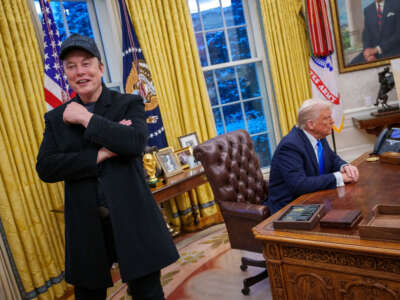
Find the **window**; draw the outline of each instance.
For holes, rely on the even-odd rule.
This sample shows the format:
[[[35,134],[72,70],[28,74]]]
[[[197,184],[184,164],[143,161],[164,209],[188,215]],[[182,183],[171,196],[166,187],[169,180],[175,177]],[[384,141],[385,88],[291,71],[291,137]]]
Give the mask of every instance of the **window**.
[[[253,141],[255,149],[258,155],[261,167],[269,167],[272,153],[275,147],[275,137],[273,129],[269,100],[264,71],[266,67],[265,50],[262,42],[260,25],[255,22],[258,18],[257,9],[249,5],[254,5],[254,1],[240,0],[188,0],[193,25],[201,63],[207,86],[217,132],[221,134],[239,129],[244,129],[248,131]]]
[[[86,1],[68,1],[54,0],[50,2],[50,6],[53,13],[56,24],[62,41],[66,39],[70,34],[77,33],[88,36],[94,38],[92,27],[91,27],[88,9]],[[39,0],[35,0],[35,5],[37,9],[40,19],[42,19],[42,14],[40,8]]]

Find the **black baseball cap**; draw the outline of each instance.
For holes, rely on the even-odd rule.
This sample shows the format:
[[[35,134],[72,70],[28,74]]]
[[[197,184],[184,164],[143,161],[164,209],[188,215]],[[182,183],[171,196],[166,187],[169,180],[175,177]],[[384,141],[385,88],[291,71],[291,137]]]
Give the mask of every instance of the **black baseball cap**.
[[[61,45],[59,59],[64,60],[66,56],[71,50],[76,49],[81,49],[86,51],[93,55],[95,57],[97,57],[101,62],[101,56],[98,48],[94,40],[93,39],[86,36],[81,35],[77,34],[73,34],[67,38]]]

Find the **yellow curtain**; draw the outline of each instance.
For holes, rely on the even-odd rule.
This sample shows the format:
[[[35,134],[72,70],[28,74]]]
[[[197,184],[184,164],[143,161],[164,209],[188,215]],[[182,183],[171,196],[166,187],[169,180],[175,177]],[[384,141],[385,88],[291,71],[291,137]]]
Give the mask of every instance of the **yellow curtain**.
[[[186,0],[125,0],[147,62],[151,71],[153,80],[159,100],[159,104],[169,145],[179,149],[178,137],[191,132],[197,132],[200,142],[204,141],[215,136],[216,132],[204,78],[201,67],[189,11]],[[220,217],[218,209],[213,200],[213,195],[208,185],[204,185],[191,192],[191,199],[185,195],[169,202],[173,217],[172,222],[177,226],[181,225],[187,230],[194,230],[215,222],[220,222]],[[197,216],[198,223],[194,221],[193,210]]]
[[[265,37],[267,46],[275,94],[282,134],[287,134],[296,122],[298,108],[304,100],[311,97],[311,86],[309,76],[309,63],[310,51],[307,39],[305,23],[300,14],[302,6],[302,0],[260,0],[261,9],[264,26]]]
[[[15,277],[12,271],[12,268],[9,257],[8,257],[6,244],[4,241],[4,231],[2,227],[0,230],[0,299],[9,300],[22,300],[21,296],[19,292]]]
[[[44,128],[42,119],[45,109],[43,86],[43,64],[40,57],[38,45],[33,27],[28,5],[26,0],[0,0],[0,196],[0,228],[4,228],[5,241],[11,252],[9,259],[22,297],[28,299],[52,299],[63,294],[67,287],[63,280],[64,252],[63,226],[49,210],[62,204],[62,185],[44,185],[36,175],[35,166],[36,156]]]

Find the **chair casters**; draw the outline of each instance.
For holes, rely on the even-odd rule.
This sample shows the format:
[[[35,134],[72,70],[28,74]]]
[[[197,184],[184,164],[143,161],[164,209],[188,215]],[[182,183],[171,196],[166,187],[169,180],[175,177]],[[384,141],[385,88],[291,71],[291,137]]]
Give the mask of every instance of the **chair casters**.
[[[243,289],[241,290],[244,295],[249,295],[250,291],[249,287],[250,288],[253,285],[268,277],[268,271],[266,270],[265,270],[257,275],[247,278],[243,280]]]
[[[246,287],[241,290],[242,294],[247,296],[248,294],[249,296],[250,290],[248,287]]]

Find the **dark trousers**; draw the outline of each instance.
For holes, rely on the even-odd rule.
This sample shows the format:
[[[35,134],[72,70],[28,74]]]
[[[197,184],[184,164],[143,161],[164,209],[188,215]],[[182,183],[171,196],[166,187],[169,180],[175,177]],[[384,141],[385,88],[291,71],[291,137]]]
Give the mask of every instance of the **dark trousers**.
[[[129,290],[133,300],[165,300],[163,291],[160,280],[161,272],[157,271],[136,279],[127,281]],[[102,225],[106,247],[108,253],[110,266],[111,267],[112,263],[117,261],[117,259],[112,231],[112,226],[110,218],[106,218],[102,220]],[[106,288],[90,289],[80,286],[75,286],[75,300],[105,300],[107,290]]]
[[[128,281],[128,286],[133,300],[165,300],[160,280],[160,271],[158,271],[139,278],[135,280]],[[88,289],[84,287],[75,286],[75,300],[106,300],[106,288],[92,289]]]

